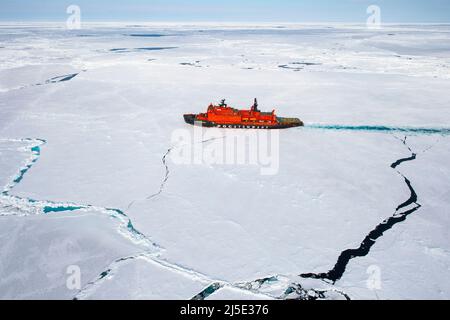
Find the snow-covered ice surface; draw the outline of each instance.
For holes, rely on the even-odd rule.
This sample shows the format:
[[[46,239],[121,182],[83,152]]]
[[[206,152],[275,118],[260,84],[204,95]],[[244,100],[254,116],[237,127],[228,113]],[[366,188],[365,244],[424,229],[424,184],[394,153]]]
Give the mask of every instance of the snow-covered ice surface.
[[[450,298],[449,266],[450,151],[450,25],[391,25],[375,31],[354,25],[194,25],[98,24],[84,25],[82,30],[67,30],[56,24],[1,24],[0,29],[0,199],[0,298],[155,299],[272,299],[372,299]],[[274,175],[262,175],[258,167],[246,165],[176,165],[171,157],[189,147],[171,142],[173,130],[194,130],[183,121],[182,114],[203,111],[209,103],[225,97],[235,106],[247,106],[258,96],[261,109],[270,110],[275,106],[280,115],[300,117],[307,126],[279,132],[279,172]],[[246,132],[209,129],[205,133],[218,139],[199,138],[195,143],[205,146],[223,143],[221,138]],[[81,289],[71,290],[66,286],[68,266],[79,265],[81,272]]]

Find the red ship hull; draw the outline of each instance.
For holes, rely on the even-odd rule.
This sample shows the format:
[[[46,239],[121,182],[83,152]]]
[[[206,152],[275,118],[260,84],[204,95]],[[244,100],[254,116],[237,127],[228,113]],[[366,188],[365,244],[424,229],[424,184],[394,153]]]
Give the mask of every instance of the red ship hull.
[[[277,117],[274,111],[270,112],[262,112],[257,109],[257,102],[255,98],[255,103],[250,110],[237,110],[226,105],[224,100],[217,106],[210,104],[206,113],[194,114],[185,114],[184,117],[186,123],[194,125],[198,125],[206,127],[234,128],[257,129],[282,129],[303,126],[303,122],[297,118],[289,118]]]
[[[294,122],[286,121],[286,118],[277,118],[281,121],[276,124],[267,125],[255,123],[217,123],[208,121],[200,120],[196,120],[197,115],[193,114],[185,114],[184,117],[186,123],[193,125],[197,125],[205,127],[233,128],[252,129],[282,129],[303,126],[303,122]],[[291,120],[290,118],[287,119]]]

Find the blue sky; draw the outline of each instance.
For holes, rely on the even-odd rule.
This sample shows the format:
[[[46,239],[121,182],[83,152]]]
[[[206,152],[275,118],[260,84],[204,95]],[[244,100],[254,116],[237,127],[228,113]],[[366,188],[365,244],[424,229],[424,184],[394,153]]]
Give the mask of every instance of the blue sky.
[[[440,22],[450,23],[450,0],[319,0],[199,0],[105,0],[0,0],[0,20],[7,21],[28,21],[32,20],[51,21],[63,21],[67,18],[66,9],[70,4],[80,5],[83,21],[215,21],[268,22],[272,21],[281,22],[365,22],[367,18],[366,8],[373,3],[381,7],[382,22],[391,23],[419,22],[424,23]]]

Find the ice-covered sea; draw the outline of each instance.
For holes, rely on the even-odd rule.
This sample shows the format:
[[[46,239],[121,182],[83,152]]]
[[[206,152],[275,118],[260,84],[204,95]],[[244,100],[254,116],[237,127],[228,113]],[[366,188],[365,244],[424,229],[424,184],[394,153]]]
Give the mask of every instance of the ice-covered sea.
[[[85,24],[81,30],[66,30],[62,24],[9,24],[0,24],[0,286],[0,298],[121,299],[379,299],[450,298],[449,268],[450,182],[450,25],[388,25],[377,31],[354,25],[269,25]],[[307,126],[279,132],[278,173],[264,176],[256,165],[176,164],[170,156],[188,147],[172,140],[175,130],[193,131],[181,115],[204,111],[209,103],[225,98],[235,107],[248,107],[257,96],[262,109],[301,118]],[[245,134],[246,130],[206,129],[219,137]],[[194,143],[204,146],[220,143],[221,139],[206,139],[201,135]]]

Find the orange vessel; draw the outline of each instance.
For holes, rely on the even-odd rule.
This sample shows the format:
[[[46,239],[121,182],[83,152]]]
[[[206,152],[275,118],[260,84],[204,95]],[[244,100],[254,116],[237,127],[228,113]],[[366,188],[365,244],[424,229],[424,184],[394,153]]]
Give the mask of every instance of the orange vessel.
[[[220,105],[216,105],[210,104],[206,113],[194,114],[184,114],[185,123],[199,125],[207,127],[238,128],[269,129],[279,129],[303,126],[303,122],[297,118],[283,118],[275,115],[275,109],[271,112],[261,112],[258,108],[257,99],[255,99],[254,103],[250,110],[240,110],[230,107],[224,101],[223,99]]]

